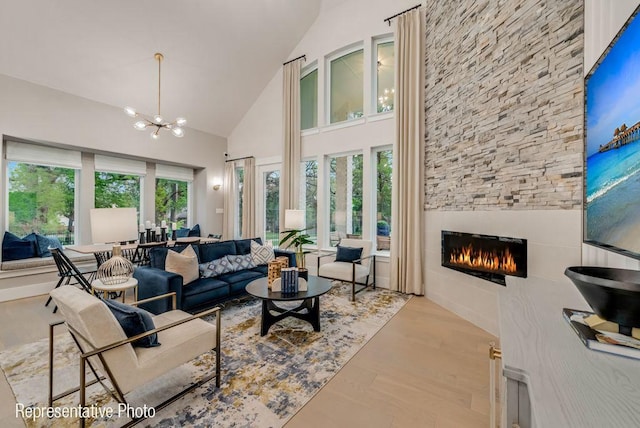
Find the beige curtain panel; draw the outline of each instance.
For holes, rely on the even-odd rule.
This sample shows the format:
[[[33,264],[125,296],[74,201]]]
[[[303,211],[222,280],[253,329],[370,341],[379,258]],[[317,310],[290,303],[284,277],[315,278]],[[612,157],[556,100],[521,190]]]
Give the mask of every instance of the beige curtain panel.
[[[283,66],[283,134],[284,138],[282,172],[280,187],[282,193],[279,218],[280,230],[284,230],[284,213],[286,209],[297,209],[299,202],[300,163],[301,155],[300,142],[301,138],[300,123],[300,70],[302,58],[288,63]]]
[[[223,206],[224,210],[223,219],[223,231],[222,235],[223,240],[230,240],[235,238],[234,234],[235,214],[235,190],[236,186],[235,173],[235,163],[232,161],[225,163],[223,190],[224,194]]]
[[[396,136],[394,143],[394,161],[392,187],[391,268],[390,288],[394,290],[410,294],[423,295],[425,291],[423,276],[423,254],[425,246],[423,226],[424,174],[424,39],[425,20],[424,8],[419,8],[396,17],[395,45],[396,63],[395,92],[396,102],[395,106]]]
[[[252,238],[256,236],[255,193],[255,158],[251,157],[244,160],[243,198],[242,215],[242,238]]]

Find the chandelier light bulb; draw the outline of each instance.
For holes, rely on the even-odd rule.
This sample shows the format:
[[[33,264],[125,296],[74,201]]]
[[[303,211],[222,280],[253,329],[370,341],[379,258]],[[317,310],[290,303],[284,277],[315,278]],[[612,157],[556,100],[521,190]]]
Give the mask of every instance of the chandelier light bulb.
[[[124,108],[124,110],[127,115],[131,117],[135,117],[137,114],[135,109],[131,107],[128,106]]]
[[[135,129],[139,130],[141,131],[145,129],[147,125],[142,121],[138,121],[133,125]]]
[[[157,131],[157,130],[151,133],[151,137],[153,140],[157,140],[159,137]]]
[[[171,130],[174,136],[180,138],[184,136],[184,132],[182,128],[178,127],[176,127]]]
[[[185,118],[181,117],[180,117],[176,119],[176,122],[177,126],[182,126],[186,125],[187,121]]]
[[[157,124],[162,124],[163,120],[163,118],[159,115],[155,115],[154,118],[154,122]]]

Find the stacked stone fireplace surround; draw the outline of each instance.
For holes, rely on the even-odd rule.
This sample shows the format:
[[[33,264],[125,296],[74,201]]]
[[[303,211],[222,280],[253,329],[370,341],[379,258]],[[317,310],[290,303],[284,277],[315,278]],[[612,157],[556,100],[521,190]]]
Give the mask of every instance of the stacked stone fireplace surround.
[[[497,295],[502,287],[440,266],[440,239],[442,230],[526,238],[529,244],[528,275],[564,281],[563,272],[566,266],[580,263],[583,165],[583,2],[578,0],[558,1],[465,1],[461,2],[428,2],[426,23],[425,138],[425,201],[426,291],[428,297],[488,331],[497,335]],[[513,286],[526,286],[526,279],[519,279]]]

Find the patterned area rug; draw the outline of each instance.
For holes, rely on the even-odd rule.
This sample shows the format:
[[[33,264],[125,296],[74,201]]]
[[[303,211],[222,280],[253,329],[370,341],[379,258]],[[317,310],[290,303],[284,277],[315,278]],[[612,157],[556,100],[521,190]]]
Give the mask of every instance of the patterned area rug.
[[[334,288],[320,299],[321,332],[314,332],[310,324],[291,317],[274,324],[265,337],[259,336],[261,301],[252,300],[227,306],[222,313],[222,361],[221,387],[217,390],[214,379],[158,412],[139,426],[166,427],[186,426],[281,427],[336,374],[380,328],[400,310],[411,297],[382,289],[365,291],[359,294],[355,304],[348,301],[349,287],[335,282]],[[88,401],[98,409],[114,408],[114,416],[110,418],[98,417],[90,418],[91,427],[115,427],[123,425],[135,411],[142,412],[144,407],[162,402],[185,386],[211,372],[214,365],[213,354],[205,355],[168,373],[162,377],[127,395],[131,408],[123,409],[97,384],[89,388]],[[43,407],[47,404],[48,339],[0,352],[0,363],[19,404],[26,406]],[[55,339],[55,394],[79,384],[77,352],[70,336],[64,332]],[[77,419],[25,418],[28,427],[55,426],[77,426]],[[63,408],[77,407],[79,397],[75,394],[55,402],[55,406]]]

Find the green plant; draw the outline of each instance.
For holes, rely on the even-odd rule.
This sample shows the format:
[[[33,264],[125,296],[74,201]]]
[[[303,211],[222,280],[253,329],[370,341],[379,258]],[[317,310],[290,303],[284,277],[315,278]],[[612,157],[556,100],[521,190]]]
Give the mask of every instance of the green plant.
[[[311,244],[315,243],[311,240],[309,234],[303,233],[307,229],[293,229],[291,230],[281,232],[281,234],[284,234],[279,243],[279,247],[285,245],[288,247],[292,246],[296,248],[296,259],[298,267],[303,268],[305,267],[303,249],[303,245],[307,244]]]

